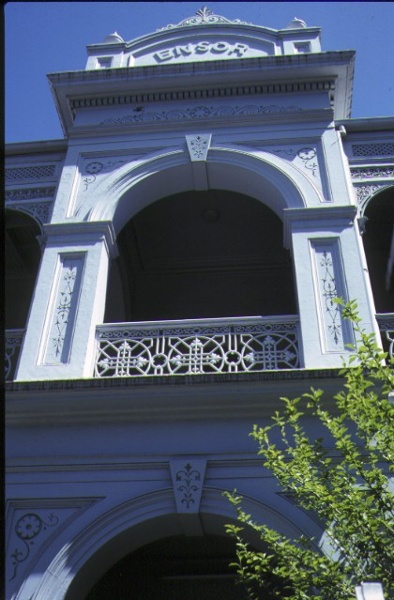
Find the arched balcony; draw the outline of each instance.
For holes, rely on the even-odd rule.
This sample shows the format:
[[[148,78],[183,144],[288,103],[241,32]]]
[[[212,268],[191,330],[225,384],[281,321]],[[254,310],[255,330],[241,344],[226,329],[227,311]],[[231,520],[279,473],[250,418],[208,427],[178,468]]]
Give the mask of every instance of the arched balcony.
[[[363,235],[363,240],[378,321],[382,334],[382,338],[385,349],[393,356],[394,350],[394,187],[389,187],[374,195],[368,204],[364,213],[365,219],[365,231]]]
[[[117,376],[244,372],[299,367],[297,327],[298,323],[292,266],[289,252],[283,246],[283,224],[277,215],[263,203],[243,194],[222,190],[184,192],[163,198],[146,207],[129,220],[118,235],[119,257],[112,263],[108,286],[105,321],[112,324],[99,327],[99,355],[96,365],[96,376]]]
[[[41,233],[40,228],[34,220],[26,214],[21,212],[7,209],[5,213],[5,326],[6,330],[5,349],[5,379],[9,380],[13,378],[28,317],[30,306],[34,291],[41,253],[38,239]]]

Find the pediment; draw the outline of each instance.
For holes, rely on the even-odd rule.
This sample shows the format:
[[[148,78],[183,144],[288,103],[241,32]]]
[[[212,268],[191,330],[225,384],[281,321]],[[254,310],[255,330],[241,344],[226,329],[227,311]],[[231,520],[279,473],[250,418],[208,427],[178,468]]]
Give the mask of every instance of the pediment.
[[[320,51],[320,29],[315,27],[307,27],[303,21],[295,19],[284,29],[278,30],[251,24],[239,20],[231,21],[224,17],[212,13],[209,9],[203,8],[193,16],[176,24],[171,24],[155,32],[125,43],[118,33],[110,34],[102,43],[88,46],[89,59],[87,69],[119,67],[146,67],[167,64],[178,64],[251,58]]]
[[[149,66],[153,65],[223,60],[242,58],[249,58],[276,55],[276,49],[275,37],[271,34],[267,34],[263,37],[260,32],[253,31],[253,28],[243,25],[234,24],[223,26],[201,25],[197,28],[182,28],[158,32],[136,42],[132,42],[126,52],[128,56],[128,66]]]

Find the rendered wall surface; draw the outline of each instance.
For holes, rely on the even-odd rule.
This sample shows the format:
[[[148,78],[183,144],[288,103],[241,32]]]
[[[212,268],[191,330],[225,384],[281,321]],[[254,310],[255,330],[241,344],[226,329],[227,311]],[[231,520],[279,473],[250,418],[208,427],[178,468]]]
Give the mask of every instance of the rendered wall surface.
[[[6,211],[27,215],[39,227],[41,260],[36,272],[17,251],[24,243],[21,220],[9,221],[10,277],[20,294],[23,267],[36,282],[24,328],[7,332],[7,596],[7,600],[86,600],[89,591],[116,562],[152,542],[178,536],[224,535],[224,524],[235,517],[222,492],[237,488],[253,515],[289,534],[320,536],[319,524],[292,504],[261,465],[248,435],[255,421],[263,425],[278,406],[278,400],[321,385],[332,396],[341,384],[338,372],[354,338],[333,298],[357,299],[363,327],[380,338],[379,325],[392,336],[391,312],[378,321],[361,232],[366,209],[382,191],[389,200],[393,187],[394,136],[392,119],[352,120],[349,113],[354,54],[321,52],[320,30],[298,22],[279,32],[199,12],[195,17],[129,43],[114,35],[89,47],[86,71],[51,75],[50,81],[66,138],[46,145],[44,153],[38,144],[12,145],[6,150]],[[259,282],[275,280],[279,262],[291,266],[294,289],[277,282],[277,294],[293,294],[294,314],[219,314],[216,301],[214,319],[192,312],[194,321],[170,311],[174,321],[151,319],[165,299],[158,282],[166,281],[166,292],[191,294],[187,281],[216,282],[236,282],[233,307],[244,292],[260,294],[262,308],[274,285]],[[122,322],[132,312],[144,315],[144,322]],[[190,201],[190,210],[174,210],[183,200]],[[106,306],[116,321],[105,323]],[[160,219],[160,206],[168,208],[166,219]],[[132,304],[138,293],[139,313]],[[264,229],[269,214],[272,231]],[[315,422],[306,424],[317,435]],[[188,231],[187,243],[180,232]]]

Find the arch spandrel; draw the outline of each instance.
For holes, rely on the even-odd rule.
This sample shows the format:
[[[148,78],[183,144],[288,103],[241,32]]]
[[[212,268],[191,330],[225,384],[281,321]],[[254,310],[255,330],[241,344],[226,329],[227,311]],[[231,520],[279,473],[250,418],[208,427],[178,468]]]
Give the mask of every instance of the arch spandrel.
[[[113,508],[82,528],[72,541],[64,545],[54,558],[50,548],[41,558],[40,564],[43,574],[41,581],[26,579],[16,600],[21,600],[27,596],[33,600],[84,600],[91,586],[99,579],[100,575],[129,553],[149,543],[174,535],[184,535],[182,523],[175,509],[172,490],[161,490],[132,500]],[[277,528],[285,535],[296,537],[307,531],[312,535],[319,535],[322,530],[305,514],[299,515],[298,521],[278,508],[277,497],[273,498],[274,502],[267,503],[245,496],[245,508],[253,513],[257,519]],[[223,494],[223,490],[210,487],[204,492],[199,515],[205,534],[223,535],[225,524],[234,521],[234,510]],[[293,510],[289,503],[287,510]],[[52,559],[49,565],[48,556]],[[247,541],[249,538],[245,531]]]
[[[310,179],[295,166],[276,156],[264,151],[249,151],[245,149],[212,146],[209,151],[205,164],[208,189],[220,189],[246,194],[265,204],[283,220],[283,211],[288,208],[301,208],[320,205],[324,200],[320,192]],[[136,165],[124,165],[105,178],[97,189],[94,201],[95,205],[86,217],[88,221],[112,220],[117,233],[138,212],[160,198],[195,189],[192,164],[185,150],[175,150],[154,156]]]

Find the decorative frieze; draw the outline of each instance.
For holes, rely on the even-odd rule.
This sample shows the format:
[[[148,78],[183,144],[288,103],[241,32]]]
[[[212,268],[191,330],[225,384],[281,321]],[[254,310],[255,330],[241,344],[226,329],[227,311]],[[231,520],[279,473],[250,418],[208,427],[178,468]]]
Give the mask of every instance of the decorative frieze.
[[[384,142],[382,143],[372,143],[356,144],[352,144],[352,153],[354,157],[373,157],[390,156],[394,156],[394,143],[390,142]]]
[[[56,164],[52,164],[48,165],[34,165],[26,167],[11,167],[5,169],[5,183],[28,180],[45,179],[52,178],[55,176],[56,168]]]
[[[302,108],[295,106],[271,105],[244,105],[240,106],[226,105],[217,106],[207,105],[201,105],[185,108],[174,108],[170,110],[148,111],[142,111],[135,114],[127,115],[123,117],[107,119],[99,124],[103,126],[130,125],[140,123],[192,120],[222,118],[227,118],[243,116],[260,116],[268,114],[292,113],[302,111]]]
[[[385,188],[390,187],[390,183],[376,183],[364,185],[354,185],[355,190],[357,199],[357,203],[360,209],[360,213],[362,214],[367,206],[368,202],[373,195],[378,192]]]
[[[13,203],[9,205],[6,205],[6,208],[23,212],[31,216],[41,225],[49,222],[53,203],[52,200],[48,202],[26,203],[21,204],[17,203]]]
[[[388,166],[381,166],[371,167],[373,166],[351,168],[350,170],[352,179],[369,179],[394,178],[394,166],[386,165]]]
[[[5,191],[5,202],[16,202],[35,199],[48,198],[52,198],[55,194],[55,187],[47,187],[43,188],[35,188],[13,189]]]
[[[135,105],[131,110],[138,116],[144,114],[147,105],[154,103],[196,101],[243,97],[279,94],[293,95],[302,93],[323,92],[329,92],[335,89],[335,81],[323,79],[315,81],[290,81],[285,84],[281,83],[251,84],[239,86],[201,89],[176,90],[163,92],[149,92],[145,93],[87,97],[69,100],[70,107],[74,114],[78,109],[116,107],[116,106]],[[304,109],[298,107],[291,107],[298,112]],[[107,77],[111,76],[110,69]]]

